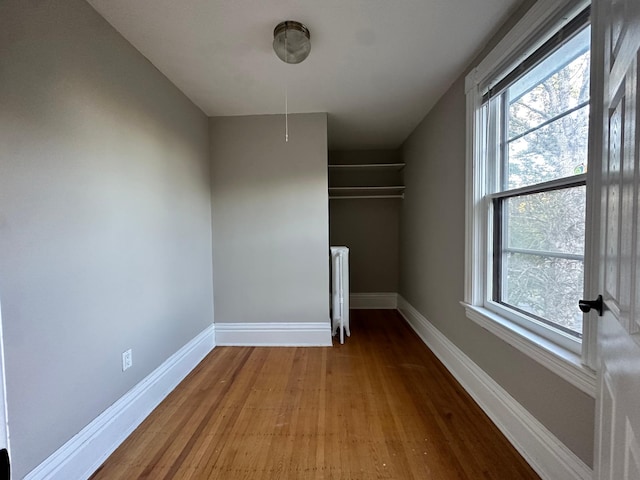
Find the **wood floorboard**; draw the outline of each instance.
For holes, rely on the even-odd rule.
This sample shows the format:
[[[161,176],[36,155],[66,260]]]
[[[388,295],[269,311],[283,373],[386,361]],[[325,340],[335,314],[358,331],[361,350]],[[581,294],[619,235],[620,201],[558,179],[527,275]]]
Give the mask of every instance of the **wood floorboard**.
[[[353,310],[351,318],[352,335],[344,344],[326,348],[280,348],[216,347],[106,461],[90,479],[95,480],[133,479],[316,480],[477,480],[526,480],[539,478],[395,310]]]

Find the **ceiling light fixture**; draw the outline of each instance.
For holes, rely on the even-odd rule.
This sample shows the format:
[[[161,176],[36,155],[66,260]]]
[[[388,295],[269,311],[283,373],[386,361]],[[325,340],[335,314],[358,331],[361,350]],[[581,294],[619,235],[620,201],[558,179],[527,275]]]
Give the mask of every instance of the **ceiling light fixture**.
[[[273,48],[277,56],[286,63],[291,64],[297,64],[302,62],[308,57],[311,48],[310,39],[310,33],[308,28],[300,22],[290,20],[279,23],[274,30]],[[288,142],[289,137],[288,124],[288,88],[285,80],[285,142]]]
[[[301,23],[296,21],[289,20],[280,23],[275,27],[274,32],[273,48],[278,57],[283,61],[290,64],[297,64],[305,60],[309,54],[311,47],[309,29]]]

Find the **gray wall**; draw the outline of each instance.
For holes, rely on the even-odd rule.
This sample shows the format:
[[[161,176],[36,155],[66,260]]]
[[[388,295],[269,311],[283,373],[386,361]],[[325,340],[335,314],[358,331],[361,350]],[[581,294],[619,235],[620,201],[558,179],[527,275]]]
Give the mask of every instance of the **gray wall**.
[[[373,292],[398,292],[399,238],[399,222],[402,200],[394,199],[350,199],[348,200],[331,200],[329,204],[330,232],[330,245],[347,245],[350,249],[350,289],[352,293]],[[379,185],[402,185],[402,172],[383,169],[371,171],[355,170],[340,170],[330,171],[330,186]],[[398,163],[402,162],[400,150],[386,150],[382,151],[329,151],[329,164],[340,164]]]
[[[214,286],[216,322],[227,323],[294,322],[329,322],[329,288],[327,161],[327,115],[311,114],[289,115],[289,143],[284,140],[284,116],[278,115],[210,118],[212,177]]]
[[[209,151],[207,118],[83,0],[22,1],[6,0],[0,3],[0,256],[0,296],[6,353],[8,409],[15,478],[21,478],[213,321]],[[121,372],[121,352],[133,348],[133,367]]]
[[[403,157],[407,164],[405,171],[406,192],[401,219],[400,293],[406,299],[443,333],[491,376],[585,462],[589,465],[593,464],[594,419],[594,400],[468,319],[459,303],[463,299],[464,287],[465,185],[465,107],[464,74],[450,88],[405,142],[403,148]],[[507,29],[503,28],[489,44],[494,45]],[[506,28],[516,22],[514,18],[507,24]],[[522,8],[515,17],[524,13]]]

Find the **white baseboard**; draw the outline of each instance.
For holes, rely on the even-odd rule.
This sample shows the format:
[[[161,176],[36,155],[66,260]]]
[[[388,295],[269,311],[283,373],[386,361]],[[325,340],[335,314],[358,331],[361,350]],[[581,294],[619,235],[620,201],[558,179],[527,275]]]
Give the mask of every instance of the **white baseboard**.
[[[331,331],[331,323],[327,322],[269,323],[216,323],[216,345],[223,346],[282,346],[286,347],[307,346],[332,346]]]
[[[398,296],[398,309],[408,323],[488,416],[543,480],[591,480],[593,473],[590,468],[487,374],[403,298]]]
[[[106,459],[142,422],[158,405],[200,362],[215,346],[215,325],[211,325],[174,354],[143,380],[106,410],[26,476],[24,480],[66,480],[73,479],[84,480],[90,477]]]
[[[350,293],[350,309],[397,309],[397,301],[398,295],[394,292],[379,292],[375,293]]]

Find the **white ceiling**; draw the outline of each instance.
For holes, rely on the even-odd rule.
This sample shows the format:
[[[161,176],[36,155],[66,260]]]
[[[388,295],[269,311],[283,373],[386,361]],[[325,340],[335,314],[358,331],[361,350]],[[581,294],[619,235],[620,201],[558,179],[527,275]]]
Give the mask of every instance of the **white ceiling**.
[[[209,116],[222,116],[284,113],[286,87],[290,113],[329,112],[329,144],[331,149],[385,149],[398,147],[452,83],[495,30],[519,4],[519,0],[136,0],[88,0],[91,5],[197,105]],[[278,59],[272,49],[273,29],[282,20],[298,20],[310,28],[312,48],[309,57],[299,65],[288,65]]]

